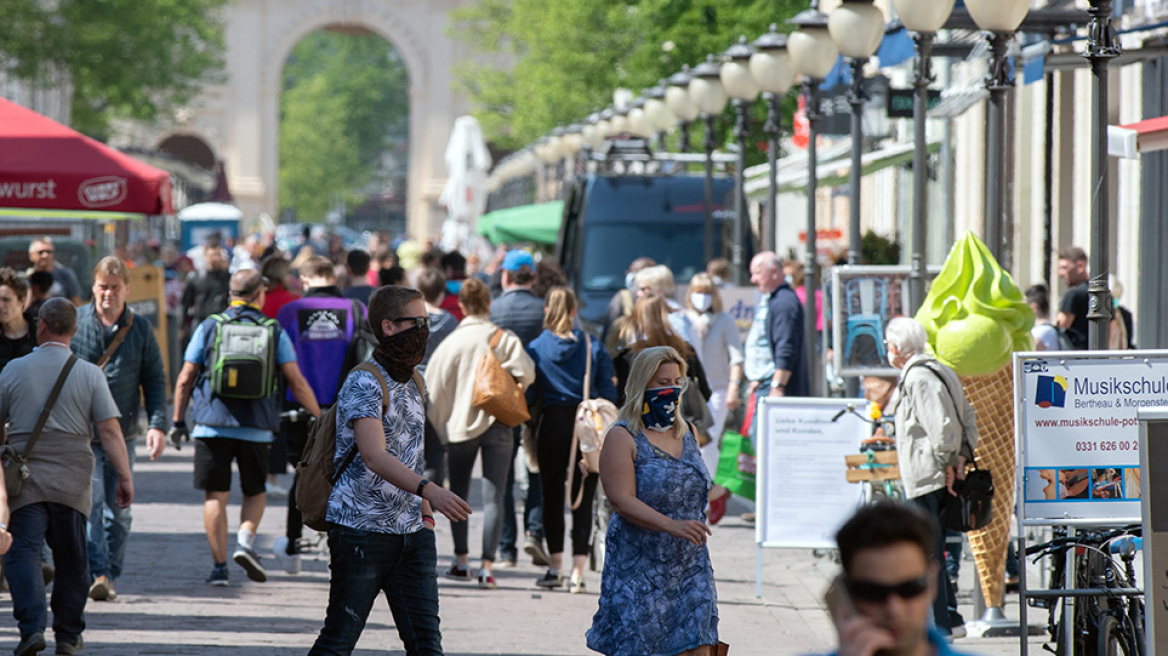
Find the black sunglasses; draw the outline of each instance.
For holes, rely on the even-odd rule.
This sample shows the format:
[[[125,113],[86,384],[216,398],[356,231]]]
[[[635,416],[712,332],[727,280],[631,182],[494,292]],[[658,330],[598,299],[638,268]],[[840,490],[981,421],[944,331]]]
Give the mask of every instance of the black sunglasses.
[[[918,578],[891,585],[849,578],[845,580],[846,589],[853,599],[871,603],[883,603],[887,601],[888,597],[894,594],[904,600],[916,598],[928,590],[930,577],[926,575]]]
[[[402,317],[391,320],[396,323],[414,322],[416,328],[420,329],[424,327],[428,329],[431,325],[431,320],[429,316],[418,316],[414,317]]]

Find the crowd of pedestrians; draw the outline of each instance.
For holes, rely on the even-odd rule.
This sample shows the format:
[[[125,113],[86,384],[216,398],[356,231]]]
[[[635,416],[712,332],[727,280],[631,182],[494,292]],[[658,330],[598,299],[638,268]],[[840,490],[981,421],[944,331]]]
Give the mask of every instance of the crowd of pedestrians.
[[[230,586],[232,561],[255,583],[270,576],[255,537],[271,496],[285,495],[284,526],[270,556],[280,570],[296,574],[306,545],[299,473],[285,491],[275,477],[308,458],[310,441],[329,435],[334,473],[325,513],[331,565],[329,602],[312,654],[349,654],[359,638],[378,594],[387,596],[395,625],[409,653],[441,654],[437,577],[495,588],[495,568],[516,566],[521,553],[546,570],[533,586],[585,593],[585,571],[599,541],[603,571],[598,608],[586,644],[604,654],[718,654],[718,607],[707,537],[725,511],[729,490],[714,483],[723,431],[741,428],[742,412],[765,397],[810,395],[800,268],[769,251],[755,255],[749,269],[758,300],[746,338],[723,304],[729,263],[717,260],[692,277],[680,298],[671,269],[644,256],[629,264],[624,288],[613,296],[597,335],[578,319],[579,302],[556,263],[523,250],[500,251],[483,271],[478,258],[388,243],[318,256],[310,244],[286,253],[255,239],[243,253],[212,239],[187,253],[163,248],[168,316],[176,325],[181,362],[168,382],[152,324],[127,305],[131,262],[110,255],[93,268],[91,300],[84,303],[75,272],[55,262],[52,241],[43,237],[29,247],[30,271],[0,270],[0,419],[8,420],[8,445],[28,449],[37,473],[18,495],[0,504],[0,548],[21,634],[18,656],[46,648],[45,545],[56,568],[52,602],[57,654],[81,649],[85,601],[115,600],[132,524],[133,464],[139,434],[152,460],[169,445],[194,450],[193,484],[203,495],[210,586]],[[902,542],[925,551],[929,579],[920,592],[937,590],[934,625],[944,634],[956,605],[948,577],[929,563],[945,552],[943,533],[921,529],[921,517],[933,519],[976,438],[972,413],[950,371],[925,353],[923,328],[903,317],[888,325],[889,362],[902,372],[889,409],[897,416],[898,442],[918,433],[930,438],[939,467],[925,471],[902,465],[907,494],[925,514],[885,510],[912,534]],[[492,362],[519,388],[529,421],[505,422],[477,401],[484,363]],[[605,427],[598,470],[589,470],[577,433],[581,402],[601,398],[619,407],[616,423]],[[1078,338],[1080,288],[1074,285],[1054,322],[1036,326],[1035,338],[1054,347]],[[468,501],[475,466],[482,476],[482,533],[472,562]],[[451,524],[453,558],[440,564],[433,534],[437,514]],[[226,512],[233,470],[237,470],[243,501],[237,523]],[[1066,281],[1083,283],[1077,251],[1066,251]],[[1050,301],[1044,287],[1027,293],[1040,316],[1049,317]],[[918,407],[919,401],[954,389],[950,406]],[[841,641],[871,628],[842,617]],[[862,595],[864,575],[845,559],[845,574]],[[873,547],[904,546],[894,537]],[[313,419],[333,417],[324,432]],[[28,372],[64,372],[58,378]]]

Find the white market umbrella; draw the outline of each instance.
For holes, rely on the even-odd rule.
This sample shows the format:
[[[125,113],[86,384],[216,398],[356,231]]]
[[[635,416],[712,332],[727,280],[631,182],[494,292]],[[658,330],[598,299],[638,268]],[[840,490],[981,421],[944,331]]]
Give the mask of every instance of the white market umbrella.
[[[455,121],[444,157],[448,172],[448,179],[438,201],[447,209],[447,218],[443,225],[441,247],[448,251],[456,249],[467,251],[472,247],[474,225],[485,210],[487,198],[487,172],[493,163],[477,120],[470,116],[460,116]]]

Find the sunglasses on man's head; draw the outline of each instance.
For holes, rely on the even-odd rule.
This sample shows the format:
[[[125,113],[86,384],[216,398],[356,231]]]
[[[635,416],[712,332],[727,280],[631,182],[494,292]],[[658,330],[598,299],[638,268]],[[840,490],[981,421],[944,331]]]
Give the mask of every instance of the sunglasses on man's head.
[[[417,316],[415,317],[401,317],[393,320],[393,322],[398,323],[414,322],[416,328],[420,329],[424,327],[429,328],[431,324],[431,320],[429,316]]]
[[[926,575],[918,578],[891,585],[849,578],[844,581],[849,594],[854,600],[872,603],[884,603],[893,594],[904,600],[914,599],[928,590],[929,582],[929,577]]]

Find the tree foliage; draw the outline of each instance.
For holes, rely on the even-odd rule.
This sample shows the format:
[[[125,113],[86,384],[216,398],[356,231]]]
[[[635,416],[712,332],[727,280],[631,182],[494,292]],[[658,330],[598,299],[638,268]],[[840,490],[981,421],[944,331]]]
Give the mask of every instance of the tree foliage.
[[[283,69],[284,92],[281,98],[280,147],[280,207],[294,207],[301,220],[322,221],[334,195],[352,204],[362,201],[361,189],[378,177],[384,153],[397,141],[406,139],[408,128],[408,76],[403,63],[388,42],[373,34],[320,30],[307,36],[293,50]]]
[[[150,121],[162,113],[185,104],[204,88],[205,83],[216,81],[223,65],[224,37],[218,11],[227,0],[59,0],[51,3],[40,0],[1,0],[0,7],[0,66],[17,78],[34,81],[53,80],[55,72],[66,72],[74,88],[72,107],[73,127],[101,138],[111,117],[124,117]]]
[[[490,139],[505,147],[517,148],[549,132],[552,128],[580,120],[611,103],[614,89],[621,87],[639,91],[680,70],[683,64],[696,65],[709,53],[720,54],[742,35],[752,40],[767,30],[773,21],[785,30],[784,21],[807,6],[802,0],[560,0],[551,4],[539,0],[482,0],[454,12],[451,32],[473,50],[472,63],[457,71],[461,87],[470,95],[476,114]],[[512,65],[502,70],[499,63]]]

